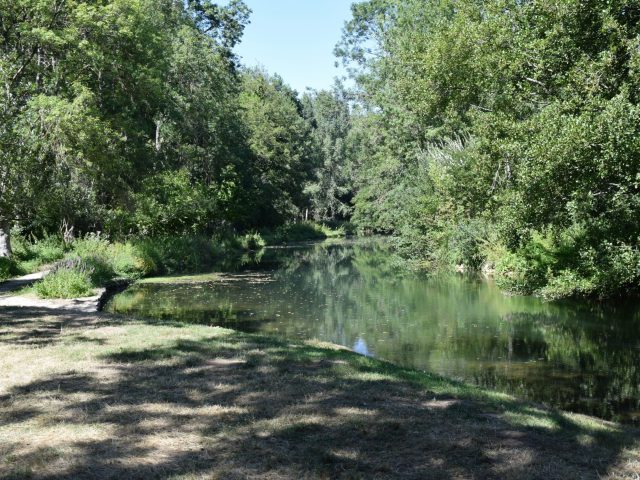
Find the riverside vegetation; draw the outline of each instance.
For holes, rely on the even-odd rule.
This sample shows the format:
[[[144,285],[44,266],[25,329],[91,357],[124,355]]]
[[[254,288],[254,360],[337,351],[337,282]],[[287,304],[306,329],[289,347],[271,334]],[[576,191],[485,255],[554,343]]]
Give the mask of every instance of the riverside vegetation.
[[[640,171],[639,54],[640,9],[635,2],[590,0],[488,1],[371,0],[356,2],[335,53],[348,67],[355,86],[297,94],[277,75],[243,66],[233,52],[251,15],[242,0],[219,5],[207,0],[110,0],[102,3],[37,0],[0,0],[0,82],[4,86],[0,102],[0,257],[10,257],[10,230],[17,226],[26,234],[58,233],[79,237],[99,230],[115,240],[172,236],[209,237],[278,228],[306,218],[321,222],[351,221],[357,231],[393,234],[398,251],[420,269],[491,269],[504,291],[547,297],[615,297],[635,294],[640,277]],[[0,271],[6,277],[16,267],[0,259]]]
[[[349,117],[333,118],[334,110],[349,111],[341,92],[311,92],[301,97],[276,75],[242,66],[233,51],[248,20],[249,10],[243,2],[234,0],[222,7],[207,0],[118,0],[103,2],[28,0],[0,0],[0,83],[4,86],[0,99],[0,277],[7,277],[74,254],[82,259],[65,258],[40,288],[50,292],[69,281],[75,294],[105,277],[104,267],[88,257],[97,234],[114,242],[108,253],[101,243],[97,255],[127,264],[107,265],[115,274],[136,276],[177,269],[196,270],[207,264],[208,258],[227,248],[241,247],[251,250],[264,241],[325,237],[335,233],[321,224],[337,225],[347,220],[349,191],[336,168],[346,131],[330,126]]]
[[[114,242],[99,234],[90,234],[81,239],[75,239],[67,244],[58,236],[48,236],[42,239],[27,240],[19,235],[14,235],[13,257],[9,260],[0,259],[0,280],[20,274],[30,273],[39,269],[48,268],[49,272],[42,280],[37,282],[32,291],[42,298],[72,298],[90,295],[95,287],[101,287],[114,278],[134,280],[154,275],[201,272],[211,268],[226,258],[231,262],[249,262],[253,255],[269,244],[321,239],[345,236],[345,227],[331,228],[325,225],[307,222],[283,226],[263,235],[256,233],[218,235],[213,237],[199,236],[180,237],[176,236],[131,239],[123,242]]]

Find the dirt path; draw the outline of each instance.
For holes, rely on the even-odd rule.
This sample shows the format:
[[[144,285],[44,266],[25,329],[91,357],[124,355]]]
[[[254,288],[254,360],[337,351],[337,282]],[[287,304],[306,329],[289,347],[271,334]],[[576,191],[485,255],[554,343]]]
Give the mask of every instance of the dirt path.
[[[42,271],[31,274],[25,276],[19,277],[0,283],[0,307],[12,307],[35,308],[59,310],[72,311],[84,313],[88,313],[97,312],[100,302],[104,295],[106,290],[105,288],[96,289],[93,295],[89,297],[69,299],[41,299],[32,294],[14,294],[17,290],[30,285],[44,277],[49,271]]]
[[[30,285],[39,280],[43,278],[49,271],[41,271],[20,277],[13,278],[0,283],[0,295],[20,289],[26,286]]]
[[[106,290],[102,288],[96,290],[94,295],[89,297],[70,299],[42,299],[32,295],[0,295],[0,307],[13,307],[36,308],[59,310],[66,310],[87,313],[97,312],[100,302]]]

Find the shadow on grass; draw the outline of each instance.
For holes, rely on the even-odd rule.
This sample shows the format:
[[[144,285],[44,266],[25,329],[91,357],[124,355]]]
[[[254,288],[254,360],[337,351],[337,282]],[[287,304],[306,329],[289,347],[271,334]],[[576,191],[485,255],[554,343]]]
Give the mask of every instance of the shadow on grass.
[[[25,328],[25,312],[15,317],[17,336],[6,335],[1,344],[7,354],[12,341],[17,348],[39,349],[44,357],[50,349],[86,340],[96,359],[88,366],[78,361],[67,370],[11,386],[0,398],[0,430],[1,478],[72,478],[330,478],[503,478],[532,479],[573,478],[632,477],[634,465],[624,463],[623,450],[638,440],[637,431],[602,422],[589,421],[496,396],[434,376],[430,376],[338,350],[329,350],[275,339],[199,327],[195,329],[103,316],[77,316],[60,312],[58,335],[45,344],[25,344],[24,340]],[[130,324],[149,332],[149,343],[133,347],[113,347],[121,331],[101,342],[95,342],[90,330]],[[11,312],[0,309],[2,327],[12,330]],[[34,323],[40,312],[30,312]]]

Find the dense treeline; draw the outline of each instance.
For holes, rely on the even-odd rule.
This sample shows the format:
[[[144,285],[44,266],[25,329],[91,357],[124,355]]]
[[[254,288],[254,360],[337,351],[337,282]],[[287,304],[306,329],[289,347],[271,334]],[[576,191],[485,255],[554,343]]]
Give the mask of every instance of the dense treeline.
[[[236,231],[259,228],[271,228],[310,214],[320,219],[337,216],[333,205],[325,208],[318,194],[310,195],[323,171],[322,133],[316,132],[314,106],[335,99],[344,110],[347,105],[334,93],[308,94],[304,101],[279,78],[262,71],[243,69],[233,52],[251,13],[243,2],[234,0],[223,7],[206,0],[125,0],[91,1],[75,0],[0,0],[0,81],[3,87],[0,111],[0,255],[7,255],[6,234],[17,226],[25,232],[58,232],[62,226],[69,235],[101,231],[115,238],[129,236],[204,235],[226,229]]]
[[[408,255],[432,264],[464,264],[467,268],[495,267],[499,283],[508,290],[554,297],[577,295],[609,296],[637,289],[640,273],[640,107],[640,4],[634,1],[564,0],[560,1],[462,0],[372,0],[356,4],[336,53],[350,65],[366,112],[358,121],[360,142],[354,219],[361,228],[398,234],[401,248]]]
[[[640,109],[638,105],[640,56],[640,3],[627,1],[570,0],[514,2],[507,0],[371,0],[355,3],[335,53],[348,65],[356,86],[351,92],[338,84],[330,91],[296,93],[279,76],[243,67],[233,52],[251,13],[241,0],[221,6],[208,0],[0,0],[0,77],[3,87],[0,108],[0,256],[7,256],[9,231],[83,234],[100,231],[114,238],[182,237],[283,228],[298,220],[351,221],[362,231],[394,234],[400,252],[424,266],[494,270],[501,287],[511,291],[549,296],[609,296],[636,290],[640,276]]]

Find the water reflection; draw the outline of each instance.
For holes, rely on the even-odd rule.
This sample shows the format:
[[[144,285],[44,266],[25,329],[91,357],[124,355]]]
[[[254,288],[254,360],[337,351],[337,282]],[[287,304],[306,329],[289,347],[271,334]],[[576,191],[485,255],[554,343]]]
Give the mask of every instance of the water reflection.
[[[598,305],[571,302],[545,303],[533,298],[503,296],[492,284],[458,276],[424,278],[403,274],[382,241],[359,241],[309,245],[288,249],[268,249],[258,261],[249,262],[251,273],[238,273],[206,282],[135,286],[114,298],[107,308],[116,312],[133,312],[159,318],[169,318],[302,338],[316,338],[345,345],[365,355],[373,355],[407,366],[432,371],[569,409],[629,421],[640,421],[640,309],[634,304]]]

